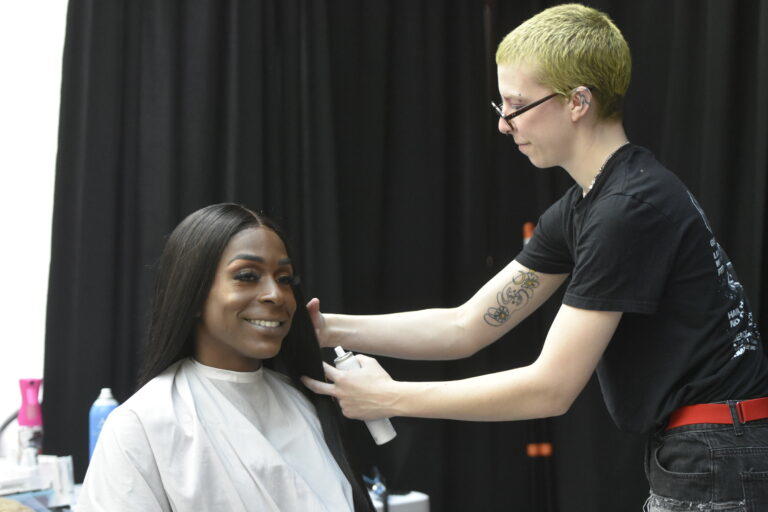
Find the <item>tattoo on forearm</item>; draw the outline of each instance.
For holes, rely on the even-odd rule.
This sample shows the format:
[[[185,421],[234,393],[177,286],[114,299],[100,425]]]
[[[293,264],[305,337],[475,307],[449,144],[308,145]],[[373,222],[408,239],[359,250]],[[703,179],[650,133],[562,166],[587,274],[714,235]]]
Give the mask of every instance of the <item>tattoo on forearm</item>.
[[[497,295],[497,301],[498,305],[490,307],[484,315],[484,321],[491,326],[499,326],[505,323],[510,317],[512,312],[520,309],[527,305],[533,296],[534,292],[533,290],[539,286],[539,279],[535,272],[531,271],[520,271]]]

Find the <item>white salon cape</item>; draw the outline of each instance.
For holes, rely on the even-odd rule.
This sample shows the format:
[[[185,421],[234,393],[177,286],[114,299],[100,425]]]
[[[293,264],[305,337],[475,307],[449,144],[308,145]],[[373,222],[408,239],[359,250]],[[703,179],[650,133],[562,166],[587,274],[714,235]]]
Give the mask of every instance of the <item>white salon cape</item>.
[[[314,406],[282,375],[263,367],[255,372],[235,372],[205,366],[191,359],[186,359],[171,366],[110,414],[101,433],[85,478],[76,512],[121,512],[218,511],[345,512],[354,510],[351,488],[324,441],[320,424]]]

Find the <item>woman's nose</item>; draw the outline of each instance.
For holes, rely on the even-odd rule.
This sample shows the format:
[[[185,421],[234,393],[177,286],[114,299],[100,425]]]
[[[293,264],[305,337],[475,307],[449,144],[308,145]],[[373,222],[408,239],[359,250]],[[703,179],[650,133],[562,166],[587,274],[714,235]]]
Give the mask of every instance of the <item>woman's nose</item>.
[[[285,300],[285,293],[289,292],[283,287],[281,287],[279,283],[273,279],[263,279],[262,282],[263,289],[261,291],[260,300],[263,302],[273,303],[281,306]]]

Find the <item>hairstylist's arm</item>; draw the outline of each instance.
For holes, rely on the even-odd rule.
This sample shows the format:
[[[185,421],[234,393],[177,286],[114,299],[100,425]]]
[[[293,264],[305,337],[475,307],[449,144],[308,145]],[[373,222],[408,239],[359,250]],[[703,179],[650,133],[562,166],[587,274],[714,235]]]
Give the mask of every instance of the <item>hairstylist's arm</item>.
[[[321,313],[319,299],[312,299],[307,306],[321,346],[330,347],[340,345],[350,350],[405,359],[425,359],[438,360],[457,359],[470,356],[498,339],[539,307],[565,280],[568,274],[546,274],[533,271],[513,261],[488,282],[469,300],[457,308],[433,309],[381,315],[344,315]]]
[[[548,417],[565,413],[586,384],[615,331],[621,316],[621,312],[590,311],[563,305],[556,316],[539,357],[535,362],[528,366],[456,381],[436,382],[394,382],[374,359],[360,355],[361,368],[342,372],[326,364],[326,375],[333,383],[321,382],[304,377],[303,381],[312,391],[336,397],[345,416],[357,419],[374,419],[383,417],[404,416],[479,421],[505,421]]]

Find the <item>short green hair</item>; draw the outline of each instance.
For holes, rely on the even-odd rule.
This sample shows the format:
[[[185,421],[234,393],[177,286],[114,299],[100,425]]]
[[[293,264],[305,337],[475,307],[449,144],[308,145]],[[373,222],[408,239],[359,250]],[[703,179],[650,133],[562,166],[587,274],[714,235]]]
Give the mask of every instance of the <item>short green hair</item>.
[[[568,98],[573,89],[579,86],[588,86],[597,100],[599,119],[621,118],[623,100],[629,85],[631,70],[631,58],[629,48],[621,32],[607,15],[595,9],[579,4],[563,4],[545,10],[527,20],[512,31],[501,42],[496,53],[496,64],[501,65],[524,63],[535,67],[539,83]]]

